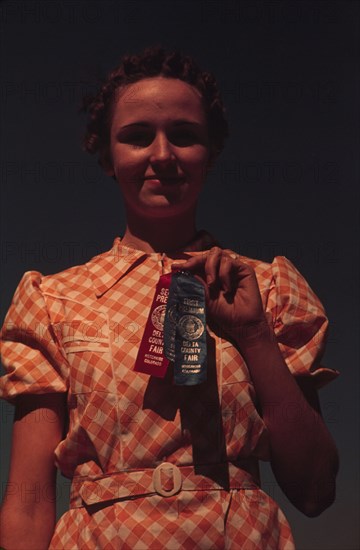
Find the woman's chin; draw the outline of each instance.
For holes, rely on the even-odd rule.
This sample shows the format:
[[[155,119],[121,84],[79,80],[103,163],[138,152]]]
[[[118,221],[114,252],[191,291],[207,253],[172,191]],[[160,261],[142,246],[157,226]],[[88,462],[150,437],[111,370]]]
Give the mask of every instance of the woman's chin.
[[[158,195],[150,200],[144,201],[137,205],[135,209],[138,215],[151,218],[164,218],[182,215],[193,210],[193,205],[181,200],[171,200],[167,197]]]

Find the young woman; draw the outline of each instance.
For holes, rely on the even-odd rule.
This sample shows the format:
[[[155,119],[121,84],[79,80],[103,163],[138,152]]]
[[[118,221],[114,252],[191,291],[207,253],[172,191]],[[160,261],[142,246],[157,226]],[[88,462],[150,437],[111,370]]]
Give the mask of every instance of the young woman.
[[[210,234],[196,229],[196,206],[206,175],[222,149],[228,131],[222,101],[212,74],[202,72],[191,58],[156,47],[135,56],[125,56],[94,97],[87,101],[89,120],[85,143],[87,151],[97,154],[105,173],[117,180],[125,200],[127,224],[124,237],[115,239],[112,249],[81,265],[54,275],[27,272],[19,284],[3,328],[3,361],[7,372],[0,383],[3,397],[16,403],[10,479],[2,510],[1,545],[7,549],[215,549],[293,549],[291,529],[277,504],[260,489],[258,460],[270,460],[276,479],[291,502],[307,516],[317,516],[334,501],[338,454],[321,416],[316,389],[338,374],[320,366],[327,324],[323,308],[300,273],[283,257],[276,257],[271,264],[237,255],[221,246]],[[175,382],[173,361],[162,378],[146,371],[144,358],[153,344],[163,356],[163,318],[153,312],[160,276],[180,270],[193,275],[187,277],[193,287],[200,282],[206,298],[206,379],[196,385],[191,374],[183,386]],[[55,465],[72,480],[70,509],[55,526]],[[192,346],[202,331],[190,313],[182,330]],[[152,343],[144,337],[149,323],[152,327]]]

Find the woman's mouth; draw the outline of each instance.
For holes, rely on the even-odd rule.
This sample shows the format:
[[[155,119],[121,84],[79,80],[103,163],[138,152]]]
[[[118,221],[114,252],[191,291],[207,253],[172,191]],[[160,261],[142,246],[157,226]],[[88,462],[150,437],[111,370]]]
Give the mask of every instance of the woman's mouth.
[[[174,185],[183,183],[186,179],[183,177],[175,177],[151,176],[149,177],[145,177],[144,180],[154,185]]]

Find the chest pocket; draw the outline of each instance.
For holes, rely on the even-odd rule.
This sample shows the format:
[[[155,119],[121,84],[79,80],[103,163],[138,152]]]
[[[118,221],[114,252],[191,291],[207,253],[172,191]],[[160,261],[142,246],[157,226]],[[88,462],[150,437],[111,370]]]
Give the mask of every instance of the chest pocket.
[[[70,366],[70,386],[72,394],[78,394],[96,391],[107,392],[115,392],[115,382],[113,377],[112,360],[112,356],[109,335],[109,325],[106,315],[99,315],[96,321],[84,319],[75,319],[58,323],[55,328],[61,344]]]

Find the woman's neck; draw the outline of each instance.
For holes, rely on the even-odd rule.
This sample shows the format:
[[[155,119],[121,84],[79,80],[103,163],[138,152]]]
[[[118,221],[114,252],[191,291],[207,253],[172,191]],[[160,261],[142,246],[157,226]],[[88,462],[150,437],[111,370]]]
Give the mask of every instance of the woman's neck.
[[[165,218],[144,219],[128,215],[125,233],[122,239],[122,243],[126,246],[144,251],[148,253],[157,252],[169,252],[183,249],[186,244],[193,240],[197,232],[195,224],[195,216]]]

